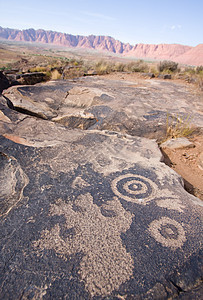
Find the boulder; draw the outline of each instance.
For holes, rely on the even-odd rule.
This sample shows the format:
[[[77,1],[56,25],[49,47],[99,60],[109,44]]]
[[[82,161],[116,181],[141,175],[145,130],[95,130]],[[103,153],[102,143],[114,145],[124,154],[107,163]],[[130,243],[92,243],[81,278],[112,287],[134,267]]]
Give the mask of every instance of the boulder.
[[[171,75],[169,74],[160,74],[159,73],[158,78],[163,79],[171,79]]]
[[[142,73],[140,74],[144,77],[155,78],[155,74],[153,73]]]
[[[45,81],[46,76],[44,73],[36,72],[23,74],[19,74],[15,73],[15,70],[11,70],[4,73],[0,71],[0,93],[4,90],[12,86],[19,85],[33,85],[40,82]]]
[[[1,94],[3,90],[8,88],[10,85],[8,78],[3,74],[4,73],[0,71],[0,94]]]
[[[84,72],[84,76],[93,76],[98,75],[96,71],[94,70],[88,70],[85,74]]]
[[[184,137],[180,137],[182,138],[171,139],[164,142],[159,146],[162,148],[178,149],[183,148],[191,148],[195,147],[193,143],[188,140],[188,139]]]

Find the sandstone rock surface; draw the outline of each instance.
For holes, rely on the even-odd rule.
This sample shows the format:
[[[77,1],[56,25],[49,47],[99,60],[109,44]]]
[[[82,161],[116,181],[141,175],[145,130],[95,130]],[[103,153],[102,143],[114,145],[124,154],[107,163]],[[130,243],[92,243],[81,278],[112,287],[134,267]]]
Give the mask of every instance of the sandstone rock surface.
[[[12,87],[5,91],[3,95],[15,110],[63,124],[73,128],[76,127],[87,129],[87,128],[117,131],[133,135],[158,138],[161,133],[165,130],[167,113],[184,117],[188,116],[188,112],[192,112],[192,121],[197,126],[203,126],[201,111],[203,110],[203,105],[200,97],[193,94],[188,91],[185,86],[159,80],[145,80],[142,85],[138,85],[130,81],[114,80],[104,79],[97,77],[85,77],[78,80],[62,81],[53,81],[43,84],[38,84],[34,86],[28,86]],[[80,126],[80,122],[85,125]]]
[[[182,138],[172,139],[168,140],[165,142],[161,144],[161,148],[180,149],[178,148],[190,148],[194,147],[194,144],[190,142],[187,138],[183,137]]]
[[[150,111],[162,100],[157,95],[156,84],[159,84],[163,98],[168,100],[166,89],[170,90],[177,87],[158,82],[153,85],[146,80],[147,88],[134,86],[129,82],[109,82],[96,78],[87,78],[74,82],[52,82],[29,87],[16,88],[15,92],[8,90],[4,94],[16,108],[23,101],[24,112],[32,108],[32,112],[38,114],[38,108],[49,117],[45,120],[8,108],[6,99],[1,97],[0,109],[3,116],[0,120],[0,146],[1,174],[0,179],[1,221],[0,238],[1,242],[0,285],[0,299],[121,299],[157,299],[158,296],[165,299],[198,293],[194,288],[199,286],[201,279],[201,260],[202,202],[185,191],[180,176],[162,162],[162,155],[155,141],[142,137],[127,134],[122,121],[135,116],[141,122],[145,115],[154,118]],[[70,113],[69,109],[82,113],[92,113],[99,121],[87,130],[67,127],[52,120],[55,113],[61,114]],[[190,106],[183,88],[179,87],[177,94],[186,100],[178,103],[174,109]],[[101,130],[103,120],[108,117],[108,126],[121,126],[121,131]],[[152,94],[150,89],[154,89],[154,101],[148,102],[148,93]],[[195,119],[200,122],[198,111],[194,111]]]

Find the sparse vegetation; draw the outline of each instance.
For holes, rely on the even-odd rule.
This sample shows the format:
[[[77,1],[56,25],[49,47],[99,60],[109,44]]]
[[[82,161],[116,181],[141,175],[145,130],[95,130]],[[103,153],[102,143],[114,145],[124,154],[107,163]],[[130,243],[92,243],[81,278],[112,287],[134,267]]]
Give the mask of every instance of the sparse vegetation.
[[[36,67],[31,68],[30,67],[29,72],[47,72],[47,69],[49,68],[45,67],[36,66]]]
[[[108,74],[114,72],[141,72],[141,73],[145,72],[149,72],[149,67],[147,63],[146,63],[142,60],[133,61],[129,63],[109,63],[108,61],[102,60],[95,64],[95,69],[98,75]]]
[[[158,76],[159,72],[157,68],[157,66],[153,66],[151,67],[150,68],[150,72],[154,74],[156,76]]]
[[[117,72],[122,72],[126,71],[126,64],[124,63],[116,63],[114,67],[114,70]]]
[[[22,74],[28,72],[43,72],[46,76],[47,80],[63,77],[63,79],[76,78],[88,74],[88,70],[90,75],[96,74],[101,75],[109,74],[115,72],[149,73],[153,73],[156,77],[163,74],[171,74],[173,79],[180,79],[196,86],[199,91],[203,91],[203,66],[194,67],[190,66],[185,67],[183,66],[179,67],[176,62],[166,60],[159,63],[154,61],[134,60],[129,61],[129,60],[119,57],[111,57],[103,55],[101,60],[101,54],[91,52],[79,53],[73,50],[68,51],[56,48],[57,49],[43,48],[22,46],[14,51],[13,44],[11,50],[9,45],[4,45],[2,49],[0,49],[0,71],[4,71],[15,70],[16,74]]]
[[[112,72],[113,70],[113,65],[109,63],[106,61],[100,60],[102,61],[97,62],[95,66],[95,71],[96,71],[98,75],[108,74]]]
[[[184,80],[189,83],[195,84],[200,91],[203,91],[203,66],[194,67],[190,66],[186,66],[188,67],[182,68],[181,72],[179,72],[176,76],[176,78],[179,78]]]
[[[178,115],[178,113],[176,116],[172,114],[167,113],[166,124],[166,135],[163,141],[162,142],[172,138],[175,139],[180,137],[184,137],[188,136],[194,132],[194,128],[191,123],[191,116],[189,115],[183,116],[183,117]]]
[[[149,72],[149,67],[147,63],[146,63],[142,60],[139,60],[132,62],[127,65],[127,70],[133,72]]]
[[[178,70],[178,63],[171,61],[163,60],[165,61],[160,62],[158,66],[158,68],[159,72],[172,73]]]
[[[202,75],[203,75],[203,66],[197,66],[196,69],[196,73]]]
[[[203,91],[203,74],[199,76],[197,82],[198,87],[200,91]]]
[[[61,75],[57,69],[54,69],[51,73],[51,80],[55,80],[60,79],[62,75]]]

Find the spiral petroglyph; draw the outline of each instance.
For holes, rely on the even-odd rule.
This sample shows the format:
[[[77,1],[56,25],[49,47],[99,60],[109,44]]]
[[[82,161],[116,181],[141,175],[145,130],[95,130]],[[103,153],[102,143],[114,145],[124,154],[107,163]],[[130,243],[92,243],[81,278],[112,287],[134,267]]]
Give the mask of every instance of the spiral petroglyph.
[[[129,174],[125,174],[118,177],[113,180],[111,186],[114,193],[121,198],[126,200],[127,201],[134,202],[136,203],[145,205],[155,197],[156,191],[158,189],[155,183],[154,183],[149,179],[143,176],[135,174],[131,174],[127,173]]]
[[[162,246],[166,247],[170,247],[171,249],[176,250],[177,248],[181,248],[186,240],[185,232],[181,224],[180,224],[176,221],[167,217],[162,217],[162,218],[158,220],[154,220],[150,225],[149,227],[149,231],[152,237],[158,242],[162,244]]]

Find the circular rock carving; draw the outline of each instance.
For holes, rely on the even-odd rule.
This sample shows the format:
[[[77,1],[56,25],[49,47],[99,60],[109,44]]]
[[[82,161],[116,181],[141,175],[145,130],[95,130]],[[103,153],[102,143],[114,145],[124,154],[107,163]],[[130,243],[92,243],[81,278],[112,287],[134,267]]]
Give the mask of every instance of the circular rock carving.
[[[121,198],[126,200],[127,201],[133,202],[144,205],[148,202],[154,198],[155,194],[158,189],[156,185],[149,179],[143,176],[135,174],[126,174],[118,177],[113,180],[111,186],[114,193]]]
[[[167,217],[162,217],[161,219],[153,221],[150,225],[149,228],[150,233],[153,238],[160,243],[165,247],[169,247],[173,249],[174,250],[178,248],[181,248],[183,244],[186,240],[185,232],[183,228],[178,222]]]

